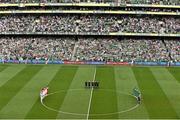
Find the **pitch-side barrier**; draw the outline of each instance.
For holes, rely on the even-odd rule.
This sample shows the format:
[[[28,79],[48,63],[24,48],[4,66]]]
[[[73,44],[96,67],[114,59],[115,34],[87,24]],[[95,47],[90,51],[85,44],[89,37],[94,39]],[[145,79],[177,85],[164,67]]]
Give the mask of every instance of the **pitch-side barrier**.
[[[12,63],[13,64],[67,64],[82,65],[137,65],[152,66],[180,66],[180,62],[171,62],[173,61],[169,62],[141,62],[137,61],[131,62],[107,62],[91,61],[69,61],[53,60],[0,60],[0,64]]]

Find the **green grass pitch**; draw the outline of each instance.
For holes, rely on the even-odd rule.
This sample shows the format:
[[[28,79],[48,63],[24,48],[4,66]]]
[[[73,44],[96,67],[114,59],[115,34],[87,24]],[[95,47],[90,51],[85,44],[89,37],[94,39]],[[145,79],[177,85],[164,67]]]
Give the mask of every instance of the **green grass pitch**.
[[[180,119],[180,67],[141,67],[119,66],[71,65],[22,65],[8,64],[2,65],[1,63],[0,68],[0,119],[10,118],[23,119],[30,119],[34,118],[39,119],[81,119],[155,119]],[[138,106],[136,99],[131,94],[133,87],[138,87],[142,94],[142,103]],[[92,81],[94,80],[100,82],[100,89],[87,89],[83,86],[85,81]],[[40,89],[45,86],[49,86],[49,95],[43,101],[43,103],[40,102],[39,95]]]

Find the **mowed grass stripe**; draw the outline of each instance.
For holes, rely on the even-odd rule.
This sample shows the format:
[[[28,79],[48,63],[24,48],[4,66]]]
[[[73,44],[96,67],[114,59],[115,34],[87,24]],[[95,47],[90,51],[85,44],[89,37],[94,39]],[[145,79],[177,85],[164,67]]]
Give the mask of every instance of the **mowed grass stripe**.
[[[15,66],[17,67],[13,66],[10,65],[6,67],[5,68],[1,73],[0,71],[0,87],[4,85],[6,82],[12,78],[27,66],[23,65],[24,66]]]
[[[68,91],[62,105],[61,106],[60,110],[62,111],[75,113],[86,114],[87,114],[89,98],[90,98],[90,90],[85,88],[85,84],[84,86],[85,81],[93,81],[94,74],[95,70],[95,66],[80,66],[77,71],[71,84],[69,88],[70,91]],[[86,117],[86,115],[75,115],[59,113],[57,117],[59,119],[85,119]],[[75,91],[72,89],[78,89],[80,90]],[[72,90],[74,91],[71,91]]]
[[[140,89],[142,93],[143,101],[146,107],[149,114],[149,117],[155,119],[153,118],[160,119],[171,119],[176,118],[178,117],[175,111],[169,101],[167,97],[159,85],[152,73],[149,69],[148,67],[134,67],[132,68],[138,84]]]
[[[121,67],[115,67],[115,72],[116,88],[117,92],[123,92],[128,94],[132,94],[132,90],[134,87],[138,87],[138,85],[135,77],[131,68],[132,67],[125,67],[119,66]],[[119,114],[119,118],[128,119],[148,119],[149,117],[146,109],[144,103],[140,103],[142,104],[135,109],[124,113]],[[136,99],[131,96],[126,95],[124,96],[121,94],[119,94],[117,98],[118,104],[118,110],[121,111],[125,109],[127,110],[131,108],[137,104],[137,103]]]
[[[62,66],[58,71],[54,77],[49,84],[49,93],[58,92],[56,91],[64,90],[68,90],[71,83],[76,73],[78,67],[76,66]],[[40,102],[40,100],[37,100],[36,102],[28,113],[25,118],[29,118],[44,119],[46,118],[51,119],[55,119],[58,113],[59,112],[52,111],[45,108]],[[53,108],[58,110],[61,106],[63,102],[67,92],[63,92],[63,93],[59,95],[60,94],[55,94],[47,97],[44,101],[49,107],[53,107]],[[49,72],[51,72],[50,70]]]
[[[176,79],[180,84],[180,67],[170,67],[166,69],[175,77],[173,78],[177,78]]]
[[[21,89],[17,94],[17,95],[12,98],[9,102],[0,112],[0,113],[1,118],[4,118],[23,119],[31,108],[32,108],[33,104],[39,99],[39,93],[40,89],[48,84],[52,79],[58,70],[59,66],[45,66]],[[14,67],[16,68],[15,65]],[[52,72],[49,72],[50,71]]]
[[[20,91],[29,80],[31,80],[31,78],[43,67],[39,66],[28,66],[30,67],[26,67],[22,70],[15,76],[6,82],[5,84],[0,87],[0,97],[1,95],[0,104],[0,110],[5,106],[6,106],[11,99]]]
[[[109,118],[110,119],[117,119],[118,117],[118,115],[116,114],[112,115],[98,116],[93,116],[90,114],[103,114],[116,112],[118,111],[117,104],[117,96],[116,92],[111,92],[100,90],[103,89],[110,89],[116,91],[115,77],[114,72],[114,68],[111,66],[97,66],[95,81],[99,81],[100,83],[100,88],[98,89],[94,89],[91,103],[90,112],[89,118],[92,119],[92,118],[97,119]]]
[[[9,66],[6,65],[0,65],[0,72],[1,72]]]
[[[176,92],[179,91],[180,91],[180,84],[178,82],[173,76],[166,68],[161,68],[163,67],[159,68],[159,67],[157,68],[151,68],[151,70],[156,79],[164,92],[168,98],[173,107],[176,111],[176,112],[178,115],[180,119],[180,92]]]

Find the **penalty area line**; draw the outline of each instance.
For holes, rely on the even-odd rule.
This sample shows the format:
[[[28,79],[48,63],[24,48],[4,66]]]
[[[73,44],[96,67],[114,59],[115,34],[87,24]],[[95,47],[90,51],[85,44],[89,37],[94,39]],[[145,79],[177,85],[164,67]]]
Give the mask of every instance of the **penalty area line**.
[[[91,106],[92,97],[94,88],[92,86],[91,90],[89,102],[87,115],[86,118],[86,120],[88,120]],[[94,76],[93,79],[93,83],[95,81],[96,73],[96,66],[95,69]]]

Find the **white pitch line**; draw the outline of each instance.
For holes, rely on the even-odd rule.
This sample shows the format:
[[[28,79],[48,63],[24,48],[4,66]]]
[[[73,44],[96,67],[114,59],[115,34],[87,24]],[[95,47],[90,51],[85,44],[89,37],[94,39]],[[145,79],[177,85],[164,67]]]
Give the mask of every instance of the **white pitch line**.
[[[87,115],[86,119],[88,120],[90,111],[91,103],[92,99],[93,91],[94,90],[92,86],[90,98],[89,102]],[[96,66],[95,69],[94,76],[93,79],[93,83],[95,81],[96,73]]]
[[[42,105],[49,110],[65,114],[74,115],[83,116],[87,116],[87,114],[81,113],[77,113],[62,111],[57,110],[53,108],[46,106],[43,102],[44,99],[49,96],[54,94],[63,92],[72,91],[81,91],[85,89],[69,89],[67,90],[62,90],[51,93],[50,93],[46,96],[45,97],[41,102]],[[138,102],[136,105],[128,109],[120,111],[107,113],[95,114],[90,114],[93,116],[104,116],[109,115],[120,114],[131,111],[135,109],[139,106]],[[118,94],[122,94],[130,96],[134,98],[137,98],[131,94],[125,92],[115,91],[111,89],[99,89],[99,91],[112,92],[117,92]]]

